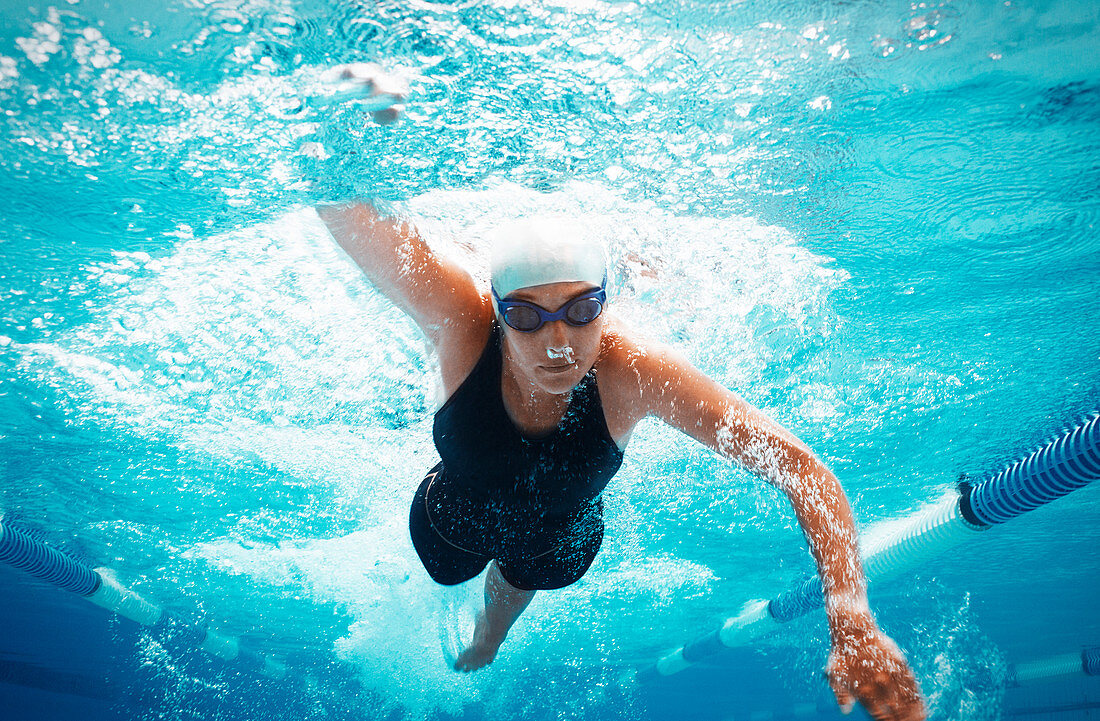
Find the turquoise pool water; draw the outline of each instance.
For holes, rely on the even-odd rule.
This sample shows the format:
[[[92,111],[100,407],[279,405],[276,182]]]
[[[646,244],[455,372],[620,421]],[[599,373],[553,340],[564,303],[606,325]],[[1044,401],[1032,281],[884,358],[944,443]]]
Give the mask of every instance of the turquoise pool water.
[[[281,719],[359,718],[738,719],[825,700],[826,631],[821,614],[653,687],[622,683],[621,675],[714,626],[748,599],[773,596],[814,569],[782,494],[657,424],[640,428],[606,497],[608,536],[594,567],[576,587],[537,596],[491,669],[468,678],[447,671],[440,653],[441,593],[420,569],[405,530],[408,498],[434,457],[429,425],[437,394],[432,358],[414,326],[376,294],[332,245],[309,204],[358,192],[391,204],[478,269],[484,231],[515,214],[556,209],[578,215],[608,241],[615,262],[613,308],[794,430],[841,477],[866,538],[947,493],[961,477],[994,473],[1096,408],[1100,381],[1100,9],[1092,2],[426,2],[186,2],[173,5],[75,1],[0,7],[0,513],[89,564],[109,566],[132,589],[287,661],[292,681],[266,683],[199,655],[174,653],[155,637],[8,569],[0,569],[0,696],[7,719]],[[991,532],[907,577],[870,588],[880,625],[907,651],[936,719],[1039,717],[1090,718],[1100,697],[1094,677],[1005,689],[1006,667],[1098,644],[1100,488],[1089,487]],[[314,113],[299,101],[321,68],[372,59],[408,81],[413,92],[402,124],[380,129],[348,106]]]

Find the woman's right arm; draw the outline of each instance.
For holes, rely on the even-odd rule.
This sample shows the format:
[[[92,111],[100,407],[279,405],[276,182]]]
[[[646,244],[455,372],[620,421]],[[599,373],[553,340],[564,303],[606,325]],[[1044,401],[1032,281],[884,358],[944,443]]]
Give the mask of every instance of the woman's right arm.
[[[411,223],[382,215],[368,202],[354,201],[317,207],[317,212],[339,245],[358,265],[379,291],[410,316],[428,337],[443,358],[456,359],[461,369],[465,348],[471,344],[481,348],[493,315],[488,299],[479,292],[470,274],[452,260],[435,252],[424,240]],[[352,63],[331,68],[320,76],[326,91],[308,103],[321,108],[339,101],[361,105],[378,124],[395,124],[402,114],[407,91],[404,83],[385,74],[379,66],[369,63]]]
[[[471,275],[454,261],[435,252],[424,240],[411,223],[382,215],[367,202],[355,201],[318,207],[317,212],[339,245],[358,265],[379,291],[410,316],[429,338],[437,350],[466,344],[471,335],[480,335],[483,328],[488,327],[492,310],[487,297],[480,293]]]

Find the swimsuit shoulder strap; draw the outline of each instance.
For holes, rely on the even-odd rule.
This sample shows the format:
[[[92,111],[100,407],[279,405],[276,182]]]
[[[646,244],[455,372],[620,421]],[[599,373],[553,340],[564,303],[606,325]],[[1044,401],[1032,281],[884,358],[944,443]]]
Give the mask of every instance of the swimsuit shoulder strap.
[[[501,329],[494,320],[489,338],[476,364],[459,386],[446,401],[436,414],[454,404],[458,398],[473,394],[480,396],[486,393],[491,393],[494,386],[499,396],[500,373],[502,364],[501,355]]]

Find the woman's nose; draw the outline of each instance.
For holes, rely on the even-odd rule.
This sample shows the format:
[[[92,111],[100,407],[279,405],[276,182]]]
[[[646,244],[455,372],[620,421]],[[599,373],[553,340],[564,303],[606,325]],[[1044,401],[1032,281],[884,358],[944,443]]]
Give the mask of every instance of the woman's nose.
[[[566,328],[566,324],[564,320],[546,322],[546,327],[549,329],[547,341],[551,347],[559,348],[568,344],[568,334]]]

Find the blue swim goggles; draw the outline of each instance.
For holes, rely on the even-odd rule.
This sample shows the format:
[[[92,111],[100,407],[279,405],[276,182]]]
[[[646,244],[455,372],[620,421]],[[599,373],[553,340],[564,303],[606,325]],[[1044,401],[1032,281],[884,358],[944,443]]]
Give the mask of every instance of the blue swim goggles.
[[[520,300],[511,300],[501,299],[493,287],[492,296],[505,323],[510,327],[521,332],[536,332],[547,322],[562,320],[573,326],[583,326],[595,320],[601,314],[606,301],[606,290],[601,287],[576,297],[567,302],[556,311],[550,311],[536,304]]]

